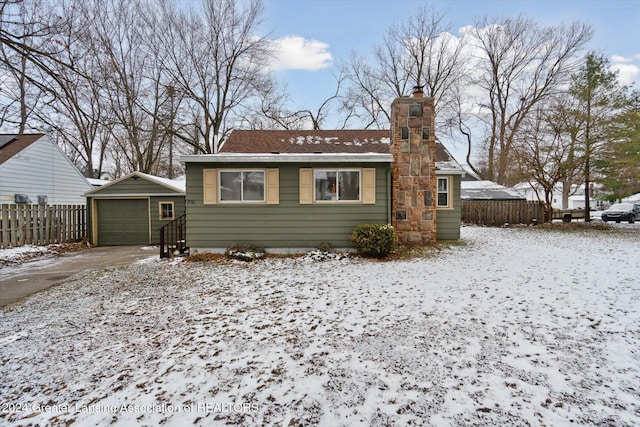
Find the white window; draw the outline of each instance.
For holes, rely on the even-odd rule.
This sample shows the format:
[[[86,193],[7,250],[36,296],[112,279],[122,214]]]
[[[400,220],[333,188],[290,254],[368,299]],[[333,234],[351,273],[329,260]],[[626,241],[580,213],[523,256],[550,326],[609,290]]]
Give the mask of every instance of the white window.
[[[219,188],[220,202],[265,202],[265,172],[262,170],[223,170],[219,172]]]
[[[279,204],[279,169],[250,169],[242,170],[220,169],[212,169],[204,168],[203,173],[203,204],[208,205],[214,205],[218,203],[250,203]]]
[[[450,203],[451,199],[450,194],[450,182],[449,178],[437,178],[437,207],[451,207]]]
[[[171,220],[175,219],[174,216],[174,202],[160,202],[159,205],[160,220]]]
[[[326,170],[314,169],[314,201],[360,201],[361,197],[360,186],[360,170]]]
[[[306,204],[337,202],[371,204],[376,204],[376,168],[342,169],[323,169],[299,168],[299,204]]]

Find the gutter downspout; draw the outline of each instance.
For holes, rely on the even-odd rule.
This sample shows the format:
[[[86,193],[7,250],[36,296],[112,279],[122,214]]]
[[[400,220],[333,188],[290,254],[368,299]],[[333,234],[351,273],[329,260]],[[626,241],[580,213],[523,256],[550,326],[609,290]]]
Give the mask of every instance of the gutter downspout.
[[[392,166],[388,166],[386,173],[387,189],[388,187],[387,196],[387,216],[388,220],[387,222],[390,226],[392,223],[392,213],[393,209],[392,204],[392,194],[393,190],[392,181]]]

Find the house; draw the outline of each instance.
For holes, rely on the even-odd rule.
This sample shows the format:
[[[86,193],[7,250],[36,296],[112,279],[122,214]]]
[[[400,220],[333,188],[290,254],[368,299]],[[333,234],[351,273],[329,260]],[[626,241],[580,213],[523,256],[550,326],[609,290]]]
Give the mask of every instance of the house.
[[[494,182],[486,180],[468,181],[461,181],[461,200],[526,200],[525,196],[515,189],[503,186]]]
[[[420,90],[414,96],[397,98],[392,105],[391,130],[237,130],[232,132],[217,154],[189,155],[181,157],[186,169],[186,238],[188,246],[195,249],[218,250],[238,243],[285,251],[294,251],[317,247],[323,242],[338,248],[351,247],[350,236],[356,226],[364,223],[393,224],[399,244],[422,244],[441,239],[458,239],[460,230],[460,179],[464,171],[443,145],[437,142],[433,132],[434,122],[433,98],[423,98]]]
[[[56,143],[46,134],[0,134],[0,204],[11,204],[18,203],[31,204],[84,205],[86,200],[83,195],[86,191],[90,190],[92,186]]]
[[[622,199],[621,202],[624,203],[640,203],[640,193],[635,193],[637,194],[634,194]]]
[[[159,243],[159,228],[181,216],[185,213],[185,181],[165,179],[139,172],[135,172],[124,177],[107,183],[85,193],[87,206],[88,226],[88,239],[92,244],[101,246],[120,245],[146,245]]]
[[[584,185],[572,185],[566,203],[563,202],[563,187],[562,183],[557,183],[553,190],[552,197],[552,209],[584,209],[585,204]],[[544,202],[545,192],[543,188],[538,183],[532,182],[522,182],[514,186],[515,189],[525,196],[528,201],[540,201]],[[590,205],[591,209],[603,209],[605,205],[604,201],[597,198],[600,191],[597,185],[593,184],[591,188],[590,197]]]
[[[461,180],[462,182],[467,181],[481,181],[481,179],[472,169],[468,164],[463,164],[462,167],[464,170],[464,175],[463,175]]]
[[[87,178],[89,182],[92,186],[93,188],[97,188],[110,182],[111,181],[107,179],[91,178]]]

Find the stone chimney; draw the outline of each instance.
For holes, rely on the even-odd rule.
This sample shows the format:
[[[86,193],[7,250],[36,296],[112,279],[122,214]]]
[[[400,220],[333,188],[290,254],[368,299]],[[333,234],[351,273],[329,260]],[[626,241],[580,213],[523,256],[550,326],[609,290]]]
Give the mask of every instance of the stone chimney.
[[[393,156],[392,187],[392,224],[395,228],[398,244],[424,244],[436,241],[436,188],[437,182],[435,164],[435,136],[433,131],[435,115],[433,98],[423,96],[422,86],[416,86],[412,97],[401,97],[394,100],[391,109],[391,148]]]

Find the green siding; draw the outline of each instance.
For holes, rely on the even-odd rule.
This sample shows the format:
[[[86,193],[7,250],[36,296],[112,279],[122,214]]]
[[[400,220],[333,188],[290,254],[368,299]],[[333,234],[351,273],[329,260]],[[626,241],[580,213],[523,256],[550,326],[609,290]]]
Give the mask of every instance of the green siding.
[[[185,213],[185,197],[183,196],[168,197],[160,196],[154,196],[150,198],[151,233],[151,244],[159,244],[159,228],[171,222],[170,220],[160,220],[160,214],[159,210],[160,206],[160,202],[174,202],[174,219],[177,218]]]
[[[452,188],[453,192],[453,210],[437,210],[436,215],[436,236],[437,240],[458,240],[460,237],[461,215],[461,202],[460,197],[461,177],[458,175],[454,175]]]
[[[375,223],[386,224],[389,220],[389,198],[387,190],[388,165],[359,165],[359,167],[376,167],[376,205],[350,204],[321,204],[299,205],[299,169],[313,167],[330,168],[345,167],[345,165],[317,164],[235,164],[230,167],[235,169],[250,168],[279,168],[279,181],[280,201],[279,205],[253,204],[226,204],[204,205],[202,176],[204,168],[229,168],[230,165],[190,163],[186,165],[187,183],[187,244],[193,248],[226,248],[234,244],[248,244],[261,247],[280,248],[304,248],[317,247],[320,243],[328,242],[335,247],[352,247],[349,238],[351,233],[356,226],[363,223]]]
[[[172,189],[138,176],[131,176],[123,180],[100,188],[87,198],[88,216],[88,229],[89,241],[100,245],[159,244],[159,228],[171,221],[159,220],[159,202],[174,202],[174,217],[177,218],[185,213],[185,196]],[[108,215],[115,216],[113,220],[107,220],[107,225],[102,224],[106,214],[100,214],[100,204],[107,200],[113,203],[103,203],[104,206],[109,206]],[[144,200],[144,209],[141,205],[136,205],[140,212],[128,209],[128,205],[133,207],[136,203],[127,203],[127,200]],[[93,222],[94,218],[92,201],[94,198],[98,204],[97,223],[96,231]],[[118,215],[117,210],[117,205],[121,205],[125,208]],[[142,214],[144,217],[145,225],[140,224]],[[141,227],[145,227],[144,238],[142,240],[142,232]],[[115,225],[118,221],[122,221],[119,225]],[[138,224],[133,231],[134,224]],[[128,220],[131,225],[126,225]],[[95,231],[98,236],[93,236]],[[133,232],[131,236],[126,235]],[[124,232],[119,230],[129,230]]]

